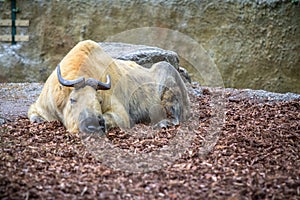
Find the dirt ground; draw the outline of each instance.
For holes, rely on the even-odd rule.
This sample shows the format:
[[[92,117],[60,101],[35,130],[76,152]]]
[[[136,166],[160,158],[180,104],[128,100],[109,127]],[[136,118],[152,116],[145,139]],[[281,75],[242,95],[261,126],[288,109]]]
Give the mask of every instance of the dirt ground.
[[[26,117],[27,106],[34,101],[43,85],[39,84],[29,85],[2,84],[0,92],[1,96],[0,103],[1,109],[0,116],[7,122],[0,127],[0,199],[7,199],[232,199],[300,199],[300,96],[295,94],[278,94],[261,91],[205,88],[195,86],[190,91],[192,114],[193,118],[177,127],[159,130],[153,130],[147,125],[137,125],[131,130],[114,129],[102,137],[96,136],[76,135],[68,133],[60,122],[49,122],[38,124],[31,124]],[[175,140],[178,145],[187,144],[182,150],[169,155],[169,160],[155,169],[150,167],[154,160],[146,160],[148,164],[134,170],[135,162],[129,161],[130,168],[124,169],[116,164],[114,159],[123,160],[132,157],[123,155],[153,155],[173,145]],[[111,154],[106,155],[107,149],[91,149],[93,142],[97,144],[109,144],[123,154]],[[220,106],[213,101],[214,97],[221,96],[225,103]]]

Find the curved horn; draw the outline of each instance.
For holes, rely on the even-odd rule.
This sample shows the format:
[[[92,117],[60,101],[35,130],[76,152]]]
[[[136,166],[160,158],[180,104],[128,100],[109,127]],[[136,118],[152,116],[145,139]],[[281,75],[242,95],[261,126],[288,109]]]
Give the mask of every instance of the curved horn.
[[[111,87],[111,82],[110,75],[107,75],[106,78],[106,83],[102,83],[104,82],[97,81],[97,89],[95,90],[109,90]]]
[[[83,77],[81,77],[77,79],[73,80],[66,80],[61,76],[60,65],[61,64],[58,64],[57,69],[57,73],[58,79],[60,84],[67,87],[75,87],[73,86],[80,83],[84,83],[85,82],[85,78]]]

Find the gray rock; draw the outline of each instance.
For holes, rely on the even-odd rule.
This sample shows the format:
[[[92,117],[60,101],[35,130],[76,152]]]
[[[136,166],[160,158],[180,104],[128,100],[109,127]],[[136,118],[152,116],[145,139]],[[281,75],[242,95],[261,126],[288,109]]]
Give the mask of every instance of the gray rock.
[[[148,46],[142,45],[137,45],[122,43],[99,43],[100,45],[104,50],[106,52],[114,58],[116,59],[127,60],[135,61],[135,62],[144,67],[149,68],[155,63],[162,61],[167,61],[179,71],[179,59],[177,53],[159,48],[155,47]]]
[[[0,126],[6,123],[6,119],[0,116]]]
[[[230,101],[234,101],[239,100],[248,99],[260,102],[267,102],[265,101],[272,102],[283,102],[295,100],[300,101],[300,94],[293,93],[287,92],[289,93],[277,93],[261,90],[241,89],[239,90],[227,88],[226,90],[229,91],[235,91],[232,96],[231,96],[227,99]]]
[[[179,58],[176,52],[162,49],[161,48],[142,45],[138,45],[123,43],[104,42],[99,44],[104,50],[106,52],[111,56],[116,59],[125,60],[129,60],[134,61],[140,65],[146,68],[150,68],[154,64],[161,61],[165,61],[169,63],[178,71],[185,82],[191,82],[191,78],[187,70],[179,66]]]
[[[277,93],[261,90],[244,89],[224,88],[202,87],[201,88],[198,82],[193,82],[189,88],[190,92],[196,96],[200,96],[204,95],[205,90],[213,93],[217,92],[221,93],[226,96],[225,94],[231,94],[227,97],[225,97],[226,101],[235,102],[239,102],[245,100],[250,100],[257,103],[276,102],[277,102],[300,101],[300,94],[293,93],[287,92],[289,93]]]

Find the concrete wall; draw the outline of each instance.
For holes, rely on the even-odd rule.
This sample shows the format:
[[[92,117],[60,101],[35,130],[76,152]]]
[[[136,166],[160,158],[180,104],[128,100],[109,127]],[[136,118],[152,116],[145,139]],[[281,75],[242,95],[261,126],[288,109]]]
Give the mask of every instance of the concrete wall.
[[[151,26],[166,28],[179,31],[191,37],[201,44],[215,62],[221,73],[226,87],[261,89],[279,92],[300,92],[300,6],[289,0],[284,1],[276,0],[226,0],[189,0],[185,1],[179,0],[166,1],[160,0],[141,1],[117,0],[110,1],[98,0],[83,1],[77,0],[64,1],[26,0],[17,0],[17,6],[22,10],[17,14],[17,18],[30,20],[30,27],[18,29],[20,34],[30,34],[30,41],[18,43],[14,48],[8,43],[0,43],[0,82],[8,82],[45,81],[47,77],[69,50],[79,41],[85,39],[90,39],[100,42],[112,35],[135,28]],[[10,1],[0,2],[0,19],[10,18]],[[0,34],[9,33],[10,29],[0,27]]]

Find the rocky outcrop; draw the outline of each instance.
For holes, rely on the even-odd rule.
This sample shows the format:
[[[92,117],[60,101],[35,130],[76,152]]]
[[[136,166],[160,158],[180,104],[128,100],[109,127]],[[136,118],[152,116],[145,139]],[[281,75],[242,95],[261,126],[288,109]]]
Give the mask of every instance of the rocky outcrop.
[[[91,39],[98,42],[104,41],[111,36],[126,31],[143,27],[157,27],[177,31],[190,37],[203,46],[207,53],[218,67],[226,87],[261,89],[279,92],[293,92],[300,93],[300,20],[299,3],[295,1],[269,0],[244,0],[212,1],[208,0],[200,1],[193,0],[189,1],[174,0],[168,1],[159,0],[141,1],[120,0],[106,1],[88,1],[73,0],[69,1],[17,1],[17,7],[22,11],[17,14],[17,18],[30,20],[30,28],[17,28],[18,34],[27,34],[31,36],[29,42],[18,43],[16,47],[11,47],[9,43],[0,43],[0,81],[7,82],[45,81],[57,64],[76,43],[85,39]],[[0,1],[0,19],[9,19],[11,15],[10,10],[10,1]],[[0,35],[10,33],[10,27],[0,27]],[[184,67],[188,69],[194,67],[187,62]],[[167,40],[167,36],[161,35]]]

